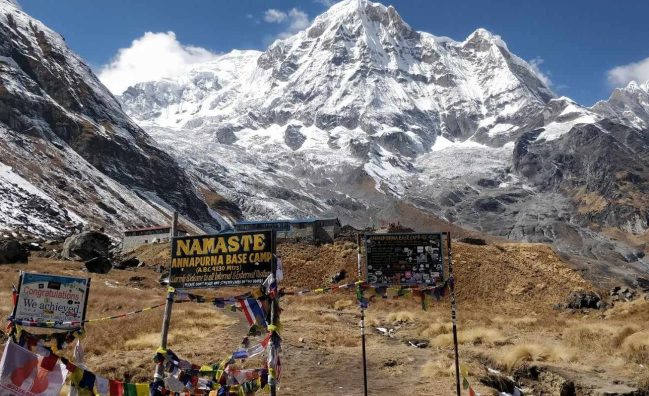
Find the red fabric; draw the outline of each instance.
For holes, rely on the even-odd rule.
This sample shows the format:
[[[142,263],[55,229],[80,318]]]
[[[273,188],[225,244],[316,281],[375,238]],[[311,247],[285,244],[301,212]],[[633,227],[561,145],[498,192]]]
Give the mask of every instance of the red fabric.
[[[122,396],[124,395],[123,388],[123,383],[119,381],[111,380],[109,381],[109,385],[110,395],[113,396]]]
[[[55,367],[58,361],[58,356],[52,353],[48,356],[46,356],[42,358],[40,365],[43,368],[48,371],[52,371]]]

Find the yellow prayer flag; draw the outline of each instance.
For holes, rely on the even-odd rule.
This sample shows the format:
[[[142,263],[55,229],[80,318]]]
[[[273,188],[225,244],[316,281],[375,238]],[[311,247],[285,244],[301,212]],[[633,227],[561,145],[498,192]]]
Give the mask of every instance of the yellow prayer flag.
[[[139,384],[135,384],[136,391],[136,395],[139,396],[149,396],[150,392],[148,383],[137,383]]]

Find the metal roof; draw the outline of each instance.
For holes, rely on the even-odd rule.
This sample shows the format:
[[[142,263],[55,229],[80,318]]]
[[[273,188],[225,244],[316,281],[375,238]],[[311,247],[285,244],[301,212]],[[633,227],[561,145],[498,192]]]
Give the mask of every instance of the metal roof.
[[[336,221],[340,222],[338,218],[307,218],[305,219],[282,219],[268,220],[246,221],[241,221],[234,224],[236,225],[255,225],[273,223],[277,224],[280,223],[288,223],[292,224],[305,223],[312,223],[318,221]]]
[[[128,229],[123,232],[128,233],[133,232],[152,231],[158,231],[156,230],[169,232],[171,228],[171,226],[167,225],[165,226],[152,226],[140,228]],[[183,227],[179,225],[177,228],[177,231],[187,232],[187,230]]]

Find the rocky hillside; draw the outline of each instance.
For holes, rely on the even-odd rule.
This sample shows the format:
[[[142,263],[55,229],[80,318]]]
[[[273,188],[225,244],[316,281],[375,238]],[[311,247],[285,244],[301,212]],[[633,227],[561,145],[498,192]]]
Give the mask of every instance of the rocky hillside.
[[[522,241],[552,243],[562,252],[577,258],[575,264],[605,276],[648,271],[642,239],[649,226],[648,206],[644,197],[646,185],[646,106],[646,86],[617,90],[609,101],[589,109],[555,94],[529,64],[512,53],[500,37],[480,28],[461,42],[413,30],[393,8],[363,0],[346,0],[334,5],[303,32],[272,44],[266,51],[234,51],[177,77],[133,85],[120,98],[126,111],[159,142],[169,149],[195,177],[226,200],[234,202],[244,216],[260,218],[322,214],[335,215],[355,225],[397,220],[404,206],[479,231]]]
[[[12,0],[0,0],[0,191],[1,201],[0,228],[19,229],[42,235],[63,234],[86,223],[103,228],[116,235],[126,226],[153,224],[167,222],[169,212],[175,208],[189,221],[203,228],[218,229],[219,224],[199,195],[193,183],[174,158],[158,148],[150,137],[125,114],[117,101],[98,80],[87,65],[69,49],[61,36],[26,14]]]

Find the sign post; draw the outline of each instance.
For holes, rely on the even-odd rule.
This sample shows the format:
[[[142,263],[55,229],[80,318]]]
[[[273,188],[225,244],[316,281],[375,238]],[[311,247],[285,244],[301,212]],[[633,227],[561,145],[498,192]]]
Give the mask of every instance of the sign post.
[[[275,299],[279,299],[279,293],[277,293],[270,302],[270,324],[275,325],[276,321],[276,314],[275,309],[276,303]],[[278,282],[277,277],[277,258],[274,253],[271,265],[272,275],[275,282]],[[276,378],[273,377],[272,383],[270,383],[270,396],[276,396]],[[273,236],[272,241],[272,248],[273,254],[276,250],[276,240]],[[273,337],[271,335],[270,345],[271,343],[271,348],[275,348],[276,346],[274,343]],[[277,289],[279,290],[279,285],[277,285]],[[270,371],[269,376],[270,378]]]
[[[161,335],[161,349],[167,349],[167,338],[175,289],[212,288],[227,286],[257,286],[264,283],[271,273],[274,283],[276,277],[275,234],[273,230],[265,230],[209,235],[201,235],[176,237],[177,214],[175,214],[171,241],[171,260],[169,270],[169,286]],[[279,314],[276,310],[275,304],[278,297],[277,292],[271,301],[270,309],[271,322],[275,328],[275,321]],[[156,368],[154,382],[162,382],[164,375],[164,366],[160,362]],[[272,396],[276,395],[275,377],[269,383]],[[273,337],[271,337],[271,348],[275,347]]]
[[[364,391],[364,395],[367,396],[368,394],[367,368],[366,349],[365,326],[365,317],[364,313],[365,309],[363,302],[359,301],[359,304],[361,312],[361,318],[360,325],[362,348],[363,375]],[[358,280],[360,281],[362,277],[362,268],[361,239],[360,234],[357,234],[357,262]]]
[[[160,348],[166,350],[167,346],[168,334],[175,290],[170,285],[168,289],[164,314],[161,332],[161,337]],[[174,210],[170,232],[170,245],[173,249],[173,241],[176,235],[176,232],[178,220],[178,213]],[[158,381],[162,381],[164,377],[164,363],[161,362],[157,364],[154,376],[154,383]]]
[[[366,234],[365,239],[365,248],[367,275],[366,280],[370,285],[383,287],[390,286],[422,286],[435,287],[443,281],[444,275],[443,233],[395,233],[393,234]],[[363,361],[365,366],[365,351],[363,347]],[[359,251],[359,269],[360,267],[360,249]]]
[[[455,283],[453,271],[453,267],[451,243],[451,237],[450,232],[444,232],[447,240],[448,270],[448,275],[450,292],[452,327],[454,346],[455,364],[456,386],[456,390],[457,396],[461,396],[460,379],[459,357],[459,353],[457,331],[457,308],[455,292]]]

